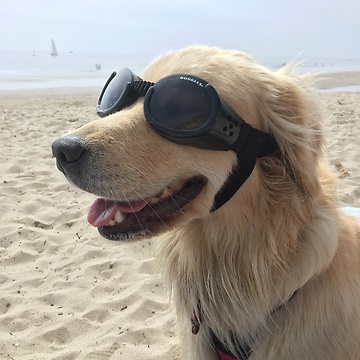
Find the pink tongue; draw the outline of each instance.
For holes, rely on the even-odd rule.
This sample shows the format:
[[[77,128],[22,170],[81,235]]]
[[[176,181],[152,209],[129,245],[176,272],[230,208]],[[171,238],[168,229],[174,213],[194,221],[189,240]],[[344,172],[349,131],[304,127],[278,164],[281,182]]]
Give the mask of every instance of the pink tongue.
[[[100,198],[94,201],[90,208],[88,212],[87,218],[89,223],[95,227],[106,226],[115,216],[117,210],[124,214],[137,212],[143,209],[147,205],[150,198],[148,199],[136,201],[129,203],[118,203],[114,201]]]

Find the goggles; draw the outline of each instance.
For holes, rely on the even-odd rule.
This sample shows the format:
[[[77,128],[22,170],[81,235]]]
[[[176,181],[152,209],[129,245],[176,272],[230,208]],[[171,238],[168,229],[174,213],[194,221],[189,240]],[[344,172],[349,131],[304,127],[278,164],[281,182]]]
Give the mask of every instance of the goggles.
[[[143,81],[128,68],[124,68],[118,72],[114,72],[107,81],[100,95],[96,109],[98,116],[103,117],[119,111],[132,104],[140,97],[144,97],[144,111],[145,117],[150,126],[162,136],[176,143],[205,149],[226,151],[231,150],[237,152],[241,150],[248,137],[257,144],[255,151],[257,156],[264,156],[275,148],[275,143],[272,137],[268,134],[252,127],[230,109],[219,96],[214,87],[202,79],[192,75],[178,74],[165,77],[155,83]]]
[[[265,156],[277,148],[277,144],[271,135],[254,128],[232,110],[220,97],[212,85],[200,78],[192,75],[182,74],[176,74],[164,77],[155,83],[144,81],[127,68],[113,73],[107,81],[99,97],[96,109],[98,116],[104,117],[117,112],[136,102],[140,97],[144,97],[144,115],[149,125],[162,136],[176,143],[204,149],[227,151],[232,150],[237,153],[238,165],[233,171],[228,180],[231,184],[224,184],[225,190],[220,192],[215,199],[220,206],[232,196],[252,172],[256,162],[256,158]],[[214,205],[213,209],[218,209],[219,205]]]

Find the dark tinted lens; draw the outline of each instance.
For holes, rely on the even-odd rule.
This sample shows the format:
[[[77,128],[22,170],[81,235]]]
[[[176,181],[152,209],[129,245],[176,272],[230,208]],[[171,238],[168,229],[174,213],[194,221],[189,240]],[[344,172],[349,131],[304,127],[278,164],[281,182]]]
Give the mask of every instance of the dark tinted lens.
[[[100,105],[104,111],[112,107],[123,95],[128,83],[132,81],[132,72],[128,69],[123,69],[122,71],[118,72],[108,85],[102,97]]]
[[[154,91],[149,102],[149,110],[154,119],[163,126],[173,129],[182,130],[194,130],[199,128],[204,125],[209,118],[211,113],[211,100],[202,87],[190,81],[181,79],[176,77],[162,80],[156,83]]]

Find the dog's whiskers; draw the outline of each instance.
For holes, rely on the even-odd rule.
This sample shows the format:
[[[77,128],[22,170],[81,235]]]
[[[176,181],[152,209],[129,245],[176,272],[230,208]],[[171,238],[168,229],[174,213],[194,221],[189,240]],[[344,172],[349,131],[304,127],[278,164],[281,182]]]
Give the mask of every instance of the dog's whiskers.
[[[125,200],[128,202],[132,210],[133,210],[133,206],[132,206],[130,201],[124,192],[122,188],[121,191]],[[141,225],[143,227],[141,222],[139,218],[136,213],[137,212],[133,212],[134,215],[136,219],[140,226]],[[141,199],[143,199],[142,197]]]
[[[177,195],[172,195],[171,198],[176,205],[178,207],[179,211],[183,212],[182,208],[177,204],[179,203],[177,203],[175,198],[178,197],[176,198],[187,200],[186,198],[181,197]]]
[[[155,209],[151,206],[152,205],[148,203],[147,205],[155,214],[160,221],[164,224],[164,223],[163,219],[159,216]],[[146,200],[141,196],[140,196],[138,192],[135,191],[135,192],[141,200]]]

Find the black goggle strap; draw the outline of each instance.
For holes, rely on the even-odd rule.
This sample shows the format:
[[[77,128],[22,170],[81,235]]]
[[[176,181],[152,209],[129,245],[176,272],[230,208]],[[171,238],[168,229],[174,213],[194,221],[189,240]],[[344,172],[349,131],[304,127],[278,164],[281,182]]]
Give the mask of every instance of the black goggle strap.
[[[120,111],[127,106],[131,105],[137,101],[139,97],[141,97],[145,96],[150,87],[154,85],[154,83],[152,82],[148,82],[143,80],[139,77],[135,75],[133,75],[135,79],[131,82],[128,83],[130,86],[128,90],[123,96],[123,98],[120,106],[112,111],[111,113],[115,113]]]
[[[216,194],[212,208],[210,212],[212,212],[218,209],[228,201],[238,190],[248,178],[252,172],[255,166],[257,158],[265,156],[277,148],[277,145],[274,139],[270,134],[257,130],[245,122],[243,122],[239,137],[233,145],[232,147],[237,155],[237,162],[233,170],[224,184],[217,194]]]
[[[241,186],[247,179],[250,175],[254,168],[256,163],[256,157],[252,156],[245,161],[238,152],[237,154],[237,162],[231,173],[222,187],[215,196],[214,201],[212,208],[209,212],[212,212],[218,209],[228,201],[238,190]]]
[[[134,81],[132,88],[133,91],[139,94],[139,96],[145,96],[150,87],[154,85],[154,83],[152,82],[145,81],[138,77],[137,76],[137,80]]]
[[[239,136],[231,147],[233,151],[239,154],[242,153],[247,156],[254,155],[257,157],[261,157],[265,156],[277,148],[277,144],[274,138],[268,133],[256,129],[246,122],[242,121]]]

